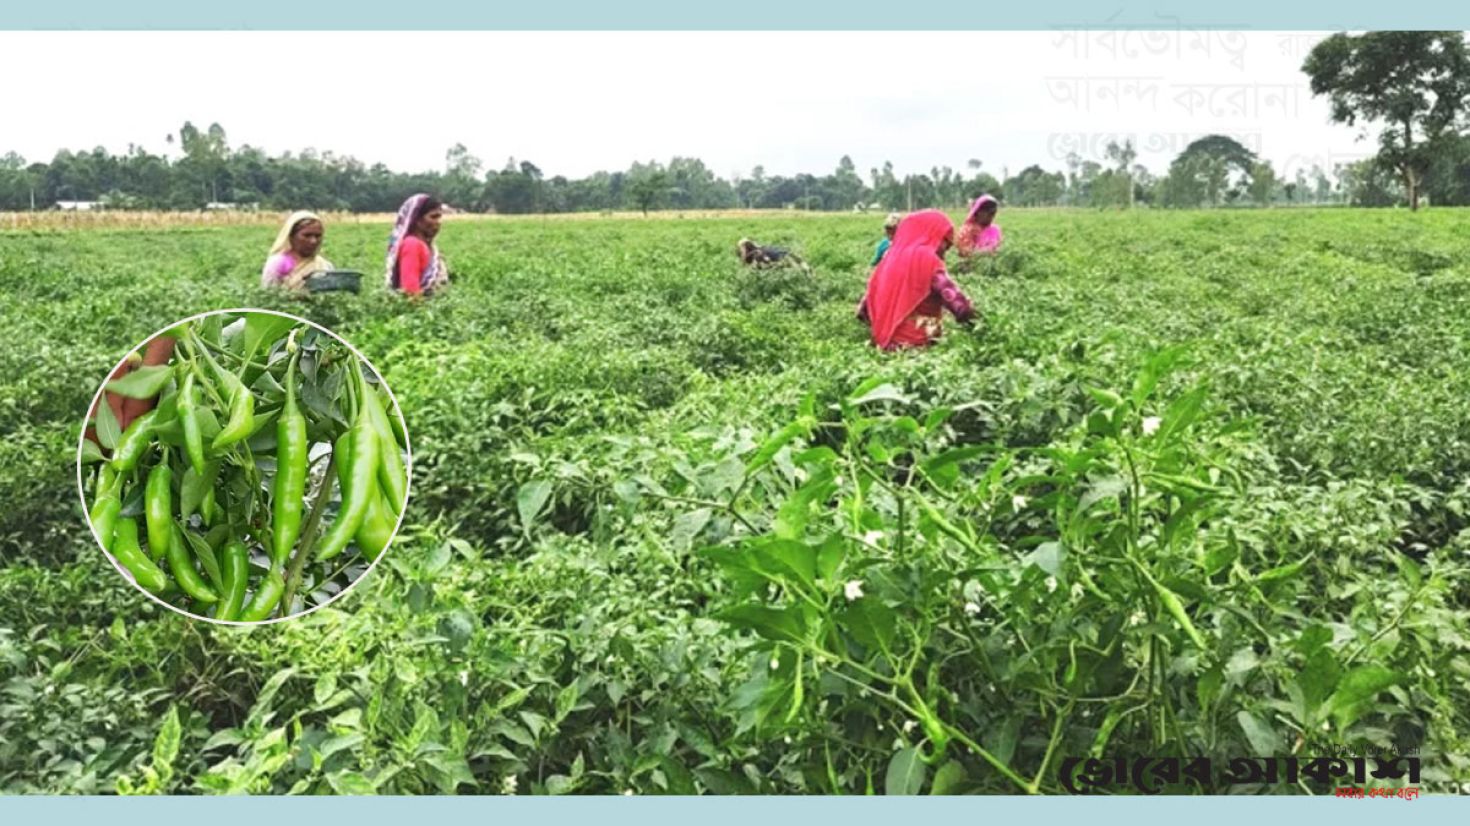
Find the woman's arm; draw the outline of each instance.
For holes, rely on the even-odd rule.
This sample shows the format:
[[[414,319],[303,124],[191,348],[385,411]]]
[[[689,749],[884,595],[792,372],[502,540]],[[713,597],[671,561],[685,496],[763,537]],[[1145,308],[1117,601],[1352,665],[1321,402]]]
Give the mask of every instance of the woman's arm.
[[[282,277],[290,273],[294,266],[288,255],[281,252],[268,257],[262,271],[262,286],[272,286],[278,283]]]
[[[943,268],[936,270],[931,283],[931,288],[939,297],[944,307],[950,311],[960,323],[968,323],[973,319],[975,312],[972,303],[947,274]]]
[[[969,258],[975,251],[975,238],[970,224],[965,224],[957,234],[954,248],[959,257],[963,259]]]

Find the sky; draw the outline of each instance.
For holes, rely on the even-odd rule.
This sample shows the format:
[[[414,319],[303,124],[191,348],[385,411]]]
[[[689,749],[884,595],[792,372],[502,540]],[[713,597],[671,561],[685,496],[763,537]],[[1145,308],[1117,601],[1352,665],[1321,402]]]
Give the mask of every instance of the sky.
[[[1310,47],[1327,33],[1166,30],[994,32],[501,32],[0,32],[0,78],[37,78],[40,82],[6,83],[6,117],[0,127],[0,153],[16,151],[29,161],[49,160],[59,148],[125,151],[131,142],[154,152],[173,152],[164,140],[187,120],[201,127],[220,122],[232,147],[250,143],[272,154],[315,147],[408,172],[443,168],[446,149],[460,142],[492,169],[512,158],[532,161],[546,174],[573,177],[676,156],[699,157],[719,176],[747,176],[758,163],[770,174],[829,173],[848,154],[862,175],[889,160],[899,175],[945,166],[967,171],[972,158],[997,177],[1032,164],[1063,170],[1069,152],[1100,161],[1108,139],[1134,138],[1142,163],[1159,175],[1190,140],[1215,132],[1236,136],[1290,179],[1296,172],[1371,156],[1375,140],[1357,140],[1358,130],[1329,122],[1326,99],[1312,97],[1301,65]]]

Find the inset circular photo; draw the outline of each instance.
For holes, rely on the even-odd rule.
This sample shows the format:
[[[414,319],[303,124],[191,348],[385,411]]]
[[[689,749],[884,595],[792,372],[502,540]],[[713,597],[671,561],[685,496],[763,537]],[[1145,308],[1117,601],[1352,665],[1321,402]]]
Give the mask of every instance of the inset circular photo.
[[[95,394],[78,449],[78,487],[93,533],[116,568],[149,597],[188,616],[223,623],[264,623],[306,614],[331,602],[349,591],[385,553],[400,525],[408,499],[411,459],[407,430],[395,399],[377,371],[346,341],[310,321],[275,311],[239,309],[206,313],[180,321],[142,342],[119,363]]]

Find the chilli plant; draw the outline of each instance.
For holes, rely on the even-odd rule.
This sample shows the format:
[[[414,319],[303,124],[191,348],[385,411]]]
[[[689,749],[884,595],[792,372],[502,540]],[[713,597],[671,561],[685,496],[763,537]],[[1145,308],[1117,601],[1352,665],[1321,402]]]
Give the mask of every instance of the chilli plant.
[[[1041,449],[957,443],[944,423],[956,410],[942,407],[915,418],[901,392],[874,379],[835,406],[835,420],[819,422],[811,403],[747,462],[747,484],[781,500],[770,529],[704,550],[727,574],[718,594],[720,619],[755,635],[752,677],[733,697],[743,729],[824,742],[821,764],[805,768],[831,791],[874,789],[873,767],[887,761],[881,782],[890,794],[987,789],[1033,793],[1056,788],[1053,773],[1063,754],[1133,751],[1190,757],[1239,745],[1218,735],[1218,701],[1226,687],[1221,654],[1228,638],[1249,635],[1261,583],[1290,577],[1307,559],[1251,575],[1231,535],[1211,523],[1241,498],[1245,484],[1236,467],[1249,451],[1248,424],[1218,422],[1206,414],[1207,389],[1201,384],[1164,398],[1160,385],[1182,365],[1180,349],[1168,349],[1147,359],[1127,393],[1091,388],[1092,409],[1063,437]],[[790,478],[765,470],[789,455]],[[793,452],[790,444],[811,433],[813,446]]]

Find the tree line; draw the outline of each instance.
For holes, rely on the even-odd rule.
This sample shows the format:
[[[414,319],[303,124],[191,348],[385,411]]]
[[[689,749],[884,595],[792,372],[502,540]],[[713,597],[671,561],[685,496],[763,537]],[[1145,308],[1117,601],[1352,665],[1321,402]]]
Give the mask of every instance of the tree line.
[[[1462,32],[1372,32],[1334,35],[1315,46],[1303,65],[1314,93],[1330,100],[1332,120],[1363,129],[1378,127],[1377,155],[1354,162],[1279,172],[1229,135],[1208,135],[1192,142],[1157,176],[1136,161],[1137,149],[1130,141],[1108,143],[1101,159],[1067,155],[1064,169],[1048,170],[1037,164],[995,176],[975,157],[958,169],[942,166],[900,176],[888,161],[862,175],[848,155],[828,174],[769,175],[758,165],[747,175],[718,176],[697,157],[635,163],[623,171],[600,171],[585,177],[548,176],[532,161],[511,159],[501,168],[489,169],[461,143],[449,148],[442,170],[408,174],[334,153],[311,150],[272,155],[249,145],[231,148],[224,128],[216,123],[202,130],[189,122],[167,140],[176,150],[171,158],[131,145],[121,156],[104,150],[60,151],[48,162],[29,163],[13,151],[0,158],[0,210],[43,209],[67,201],[95,202],[114,209],[190,210],[223,203],[279,210],[306,208],[360,212],[391,212],[412,192],[433,191],[458,209],[513,214],[624,210],[768,208],[819,210],[953,208],[986,191],[1018,206],[1167,207],[1185,208],[1310,203],[1373,206],[1470,203],[1470,55]]]

